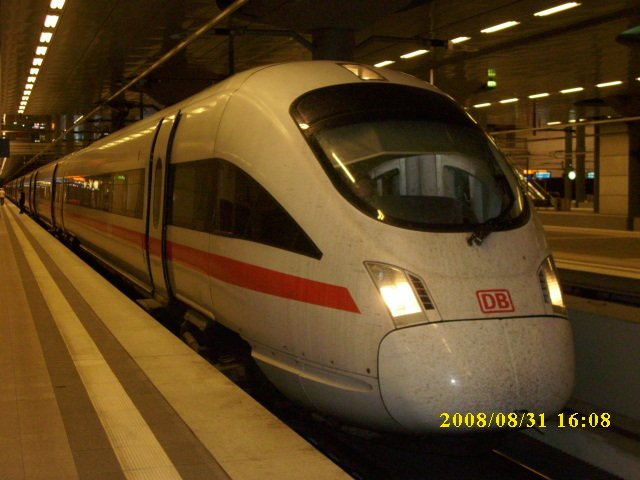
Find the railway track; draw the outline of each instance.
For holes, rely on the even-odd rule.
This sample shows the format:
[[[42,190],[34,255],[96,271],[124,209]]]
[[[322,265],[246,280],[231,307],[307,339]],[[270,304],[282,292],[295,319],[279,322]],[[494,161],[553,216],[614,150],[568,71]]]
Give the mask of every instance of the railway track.
[[[300,427],[295,424],[291,426],[355,478],[361,480],[435,480],[456,478],[474,480],[483,479],[564,480],[580,478],[598,480],[612,480],[616,477],[534,440],[519,432],[478,437],[443,437],[421,438],[386,435],[364,436],[343,431],[336,425],[323,425],[316,420],[314,423],[308,422]]]

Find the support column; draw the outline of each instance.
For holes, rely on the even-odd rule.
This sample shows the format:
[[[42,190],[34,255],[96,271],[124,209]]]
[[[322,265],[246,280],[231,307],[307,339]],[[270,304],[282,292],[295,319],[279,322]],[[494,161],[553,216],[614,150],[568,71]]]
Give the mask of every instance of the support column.
[[[629,157],[631,136],[625,123],[599,124],[599,151],[600,155],[599,172],[599,213],[609,215],[619,215],[629,218],[629,208],[630,198],[629,191],[630,177],[629,173],[630,161]]]
[[[577,206],[586,201],[585,182],[586,173],[585,169],[586,147],[586,143],[585,126],[576,126],[576,148],[575,157],[576,161],[575,166],[576,175],[575,184],[575,190],[576,204]]]
[[[594,213],[600,213],[600,178],[601,174],[600,159],[600,129],[598,125],[594,125],[594,182],[593,186],[594,206]]]
[[[573,132],[572,128],[567,128],[564,130],[565,134],[565,150],[563,170],[564,184],[563,210],[571,210],[571,203],[573,196],[573,181],[569,179],[569,173],[572,169],[573,157]]]
[[[629,146],[628,199],[628,228],[631,230],[640,230],[640,122],[627,122],[629,137]]]

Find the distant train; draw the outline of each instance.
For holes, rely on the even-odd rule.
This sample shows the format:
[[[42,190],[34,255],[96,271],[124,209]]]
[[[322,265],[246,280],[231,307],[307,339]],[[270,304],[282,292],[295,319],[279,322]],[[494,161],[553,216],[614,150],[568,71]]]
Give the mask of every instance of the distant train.
[[[161,302],[181,302],[199,317],[234,330],[251,345],[253,358],[271,381],[292,400],[345,421],[372,429],[418,433],[439,432],[443,413],[555,412],[561,409],[572,393],[574,372],[573,340],[552,257],[540,224],[511,167],[487,135],[453,100],[427,83],[404,74],[351,63],[320,61],[264,66],[240,73],[186,100],[7,184],[8,195],[15,201],[23,188],[27,210],[54,230],[70,238]]]

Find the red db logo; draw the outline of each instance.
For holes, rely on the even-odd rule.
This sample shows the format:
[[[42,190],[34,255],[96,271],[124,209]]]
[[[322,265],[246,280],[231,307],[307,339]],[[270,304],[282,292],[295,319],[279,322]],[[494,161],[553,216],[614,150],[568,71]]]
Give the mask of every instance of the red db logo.
[[[515,310],[509,291],[505,289],[500,289],[496,290],[482,290],[475,292],[482,312],[485,313],[495,313],[514,312]]]

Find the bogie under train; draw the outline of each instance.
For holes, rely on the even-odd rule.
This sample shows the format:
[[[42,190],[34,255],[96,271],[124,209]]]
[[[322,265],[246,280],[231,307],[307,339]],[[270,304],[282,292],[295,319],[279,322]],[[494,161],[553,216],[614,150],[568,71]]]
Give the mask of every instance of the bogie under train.
[[[375,429],[421,433],[438,431],[442,413],[556,412],[567,402],[573,387],[573,343],[553,262],[539,222],[506,159],[469,116],[448,97],[425,82],[397,72],[338,62],[302,62],[260,67],[238,75],[8,184],[8,193],[14,200],[24,188],[29,211],[50,227],[70,237],[160,301],[176,301],[240,334],[251,346],[253,358],[275,385],[292,399],[345,421]]]

